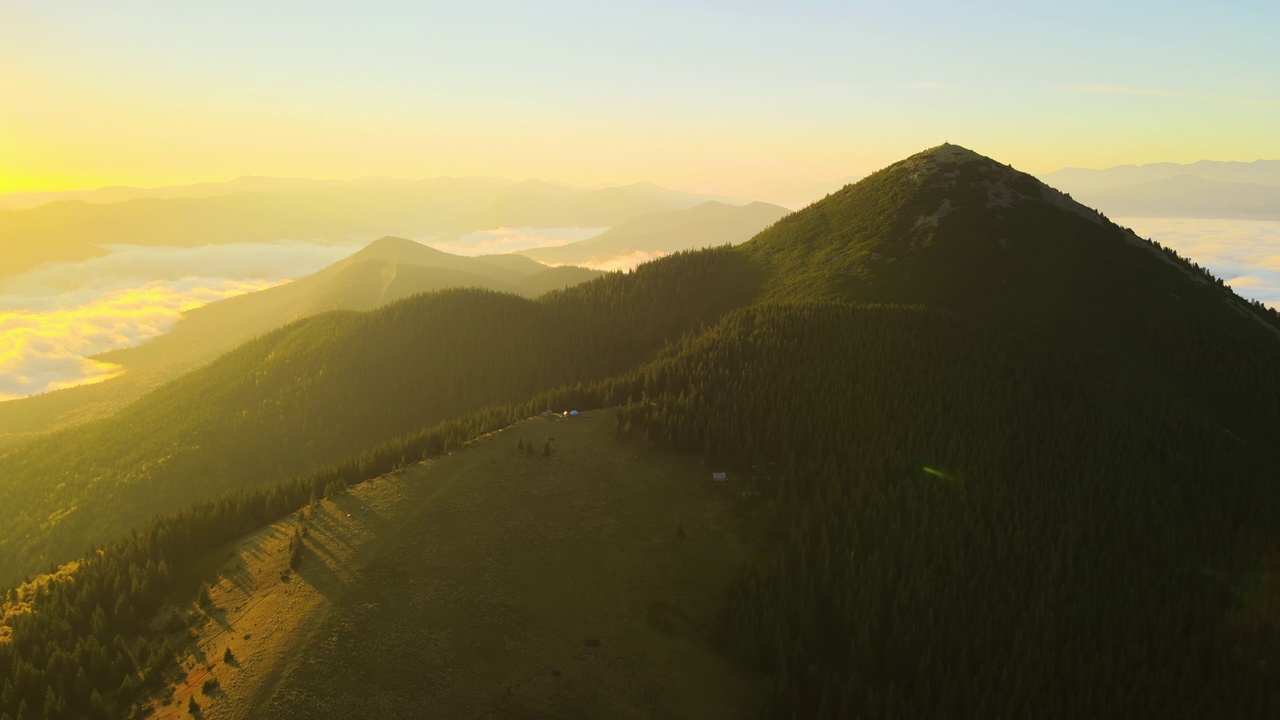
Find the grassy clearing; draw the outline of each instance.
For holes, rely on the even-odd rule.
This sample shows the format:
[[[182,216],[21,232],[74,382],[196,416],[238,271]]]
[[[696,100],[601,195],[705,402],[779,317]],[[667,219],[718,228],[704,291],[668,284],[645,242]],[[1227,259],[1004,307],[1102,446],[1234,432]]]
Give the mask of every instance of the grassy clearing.
[[[309,515],[305,554],[296,571],[288,572],[288,543],[298,518],[282,521],[218,555],[223,569],[187,663],[188,673],[168,704],[156,706],[161,717],[189,717],[188,699],[196,696],[202,717],[496,717],[737,718],[753,703],[753,681],[712,649],[708,641],[728,583],[749,553],[731,509],[730,489],[706,482],[710,470],[695,458],[658,451],[639,441],[615,437],[612,412],[566,421],[528,420],[448,456],[354,489],[350,495],[323,503]],[[517,451],[519,439],[535,445],[533,455]],[[549,437],[554,453],[544,458],[540,452]],[[219,681],[209,695],[201,691],[213,677]],[[222,662],[227,647],[237,661]]]

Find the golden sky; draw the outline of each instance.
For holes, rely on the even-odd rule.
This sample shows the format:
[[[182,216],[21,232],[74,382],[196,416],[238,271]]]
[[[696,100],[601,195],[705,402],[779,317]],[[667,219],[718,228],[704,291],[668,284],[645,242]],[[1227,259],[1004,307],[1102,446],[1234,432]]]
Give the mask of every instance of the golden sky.
[[[177,3],[6,0],[0,17],[0,192],[91,188],[109,185],[155,186],[256,175],[314,177],[479,175],[554,179],[581,185],[650,181],[680,189],[771,199],[799,184],[856,177],[941,141],[953,141],[1030,172],[1144,162],[1280,158],[1280,45],[1274,41],[1280,15],[1273,4],[1086,2],[1037,8],[1006,2],[902,2],[890,8],[830,2],[464,3],[377,2]]]

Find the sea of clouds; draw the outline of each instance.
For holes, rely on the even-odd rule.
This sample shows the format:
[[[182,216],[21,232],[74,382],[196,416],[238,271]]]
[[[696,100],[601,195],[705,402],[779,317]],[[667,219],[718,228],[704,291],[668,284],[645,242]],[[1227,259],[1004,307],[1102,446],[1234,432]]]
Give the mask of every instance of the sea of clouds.
[[[185,311],[225,298],[270,287],[318,270],[356,252],[363,244],[332,244],[300,241],[260,242],[186,248],[172,247],[109,246],[110,255],[81,262],[51,264],[0,281],[0,400],[19,398],[71,386],[102,381],[120,373],[120,367],[91,359],[105,351],[138,345],[171,329]]]
[[[1265,221],[1221,219],[1163,218],[1114,218],[1118,224],[1129,227],[1140,236],[1153,239],[1195,262],[1207,267],[1243,297],[1258,300],[1274,308],[1280,308],[1280,221]]]

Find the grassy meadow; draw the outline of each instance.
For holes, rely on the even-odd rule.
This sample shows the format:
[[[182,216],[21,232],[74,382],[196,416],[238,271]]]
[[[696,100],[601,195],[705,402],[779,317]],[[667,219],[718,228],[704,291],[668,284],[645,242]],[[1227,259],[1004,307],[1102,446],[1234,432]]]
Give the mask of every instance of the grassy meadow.
[[[750,553],[734,513],[734,488],[709,482],[711,469],[696,458],[655,449],[644,441],[616,436],[613,411],[599,411],[574,420],[530,419],[443,457],[354,488],[216,553],[217,581],[210,583],[210,605],[186,609],[197,631],[185,640],[183,675],[166,703],[155,706],[158,717],[413,717],[616,718],[739,717],[753,704],[755,682],[713,648],[725,590]],[[301,562],[289,571],[288,540],[303,525],[307,530]],[[532,443],[532,454],[516,449]]]

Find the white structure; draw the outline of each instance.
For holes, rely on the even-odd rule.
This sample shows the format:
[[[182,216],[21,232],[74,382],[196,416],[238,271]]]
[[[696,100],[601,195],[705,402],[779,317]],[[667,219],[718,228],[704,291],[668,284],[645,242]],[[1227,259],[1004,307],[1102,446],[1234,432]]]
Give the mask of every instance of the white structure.
[[[727,472],[712,472],[712,480],[718,482],[723,482],[727,480]]]

